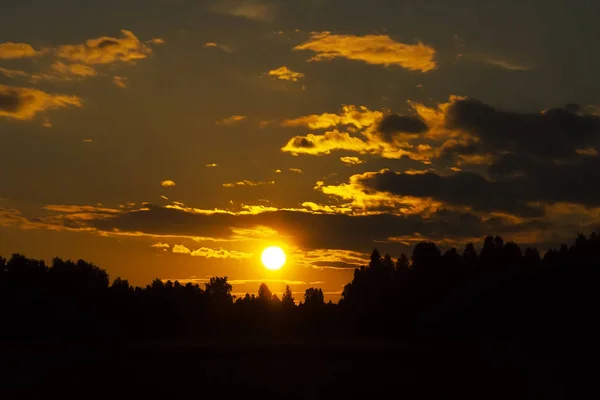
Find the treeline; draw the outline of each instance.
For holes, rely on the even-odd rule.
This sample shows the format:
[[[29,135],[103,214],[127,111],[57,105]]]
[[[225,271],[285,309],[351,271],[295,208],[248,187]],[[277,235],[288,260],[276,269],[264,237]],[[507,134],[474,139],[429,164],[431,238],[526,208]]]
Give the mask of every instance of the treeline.
[[[381,256],[377,250],[373,251],[369,265],[355,270],[353,280],[346,285],[339,304],[325,303],[322,289],[308,288],[301,299],[296,300],[288,286],[283,294],[273,294],[266,284],[261,284],[257,293],[234,299],[227,277],[215,277],[203,286],[156,279],[144,288],[131,286],[128,281],[117,277],[110,285],[108,273],[96,266],[82,260],[75,262],[55,258],[51,265],[16,254],[8,260],[0,258],[0,303],[3,325],[0,336],[12,338],[99,336],[119,338],[153,338],[173,336],[214,337],[251,337],[331,336],[335,337],[374,336],[390,339],[429,334],[488,336],[542,341],[540,336],[554,339],[568,329],[581,331],[584,336],[596,331],[595,316],[598,299],[597,289],[600,266],[600,236],[594,233],[587,237],[579,235],[572,246],[564,245],[541,256],[537,250],[530,248],[523,250],[513,242],[506,243],[499,237],[487,237],[479,254],[471,243],[461,252],[454,248],[442,253],[432,241],[417,244],[410,259],[405,254],[394,261],[389,255]]]

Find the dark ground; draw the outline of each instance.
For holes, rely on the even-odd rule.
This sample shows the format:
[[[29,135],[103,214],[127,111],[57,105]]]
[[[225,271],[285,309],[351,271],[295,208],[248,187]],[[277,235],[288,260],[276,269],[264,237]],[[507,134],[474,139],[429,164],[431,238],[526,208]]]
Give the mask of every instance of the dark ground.
[[[405,398],[484,399],[557,399],[566,398],[563,370],[554,362],[531,358],[515,348],[496,344],[483,347],[468,341],[427,344],[383,344],[376,341],[362,342],[331,342],[243,343],[196,343],[181,340],[167,342],[139,343],[134,345],[86,343],[71,341],[67,343],[2,343],[0,347],[2,399],[74,398],[81,399],[208,398],[353,399]]]

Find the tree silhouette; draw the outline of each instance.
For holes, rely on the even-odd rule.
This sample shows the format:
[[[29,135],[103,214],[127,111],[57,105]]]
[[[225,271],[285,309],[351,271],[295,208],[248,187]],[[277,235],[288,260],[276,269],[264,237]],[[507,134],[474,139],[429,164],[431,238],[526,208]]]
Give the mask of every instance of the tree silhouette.
[[[309,288],[305,290],[304,299],[304,305],[311,307],[318,307],[325,304],[322,289],[313,288]]]
[[[295,305],[295,300],[293,296],[293,293],[289,285],[286,285],[286,287],[281,300],[282,305],[287,308],[294,307]]]
[[[211,277],[209,283],[205,284],[206,288],[206,292],[210,300],[210,302],[219,306],[227,305],[232,303],[233,299],[231,294],[232,290],[232,286],[227,282],[229,277]]]
[[[258,293],[258,299],[263,302],[267,303],[273,300],[273,295],[271,291],[265,283],[263,283],[259,286]]]

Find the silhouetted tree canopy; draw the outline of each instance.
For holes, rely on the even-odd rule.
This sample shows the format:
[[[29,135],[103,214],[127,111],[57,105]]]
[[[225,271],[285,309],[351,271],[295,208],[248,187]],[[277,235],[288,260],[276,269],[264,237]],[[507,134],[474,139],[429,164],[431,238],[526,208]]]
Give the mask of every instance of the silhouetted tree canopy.
[[[152,337],[187,334],[196,336],[255,335],[262,336],[312,334],[345,336],[379,334],[394,337],[428,331],[511,336],[556,333],[561,325],[594,333],[594,328],[586,325],[598,304],[596,284],[600,267],[600,236],[594,233],[589,236],[579,235],[573,245],[548,250],[542,257],[536,248],[521,249],[517,244],[495,236],[486,237],[479,255],[473,244],[467,244],[464,249],[449,248],[442,252],[434,242],[423,242],[416,245],[410,258],[402,253],[394,262],[392,256],[373,251],[368,265],[355,269],[351,282],[344,286],[339,304],[327,303],[321,288],[306,288],[300,307],[296,306],[292,288],[286,286],[284,293],[274,294],[264,282],[255,294],[247,294],[234,300],[228,277],[211,277],[203,289],[197,284],[166,281],[157,278],[145,287],[132,287],[128,281],[118,277],[109,285],[109,276],[104,270],[83,260],[67,261],[55,257],[49,267],[42,261],[15,254],[8,259],[0,257],[0,301],[5,329],[0,331],[2,337],[27,337],[61,335],[106,335]]]

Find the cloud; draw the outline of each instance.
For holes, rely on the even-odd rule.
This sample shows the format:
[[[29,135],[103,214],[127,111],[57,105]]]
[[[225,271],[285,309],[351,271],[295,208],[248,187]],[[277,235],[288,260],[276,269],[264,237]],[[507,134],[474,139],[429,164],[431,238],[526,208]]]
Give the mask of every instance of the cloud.
[[[342,150],[353,151],[361,153],[365,153],[376,148],[370,148],[368,144],[359,138],[350,136],[347,132],[342,132],[335,130],[321,135],[309,134],[305,136],[297,136],[290,139],[286,145],[281,150],[295,155],[302,154],[310,154],[314,155],[325,154],[329,154],[335,150]]]
[[[528,204],[534,199],[516,196],[517,192],[513,181],[491,181],[477,174],[469,172],[461,172],[443,177],[431,172],[407,173],[395,173],[388,170],[384,170],[380,172],[362,176],[357,182],[367,190],[373,190],[399,196],[408,196],[433,199],[448,205],[465,207],[477,211],[489,213],[494,212],[502,212],[527,217],[541,217],[544,212],[542,207]]]
[[[472,140],[466,148],[457,146],[445,150],[450,154],[462,154],[464,149],[470,152],[499,154],[509,153],[558,159],[576,157],[579,149],[592,149],[598,151],[600,144],[600,116],[586,113],[584,109],[576,105],[568,105],[562,108],[555,108],[536,113],[524,113],[498,110],[477,100],[461,98],[453,98],[444,109],[443,116],[444,127],[449,130],[462,132]]]
[[[334,249],[370,252],[375,245],[381,249],[398,245],[387,240],[392,237],[414,237],[415,233],[432,238],[455,238],[479,236],[496,231],[510,222],[501,219],[485,220],[467,212],[458,212],[440,209],[427,214],[401,215],[383,214],[355,215],[301,211],[289,211],[266,208],[248,213],[209,212],[163,207],[147,204],[140,208],[122,209],[107,213],[97,212],[74,213],[83,215],[73,216],[68,212],[56,212],[46,217],[28,219],[15,210],[0,209],[0,223],[4,226],[15,226],[24,229],[47,229],[94,233],[106,236],[131,237],[150,237],[161,240],[172,238],[184,238],[197,240],[241,241],[240,232],[266,226],[275,233],[278,240],[285,240],[301,249]],[[190,254],[194,251],[178,244],[171,249],[176,253]],[[196,254],[208,257],[208,251],[200,249]],[[265,240],[261,237],[254,239]]]
[[[215,163],[211,163],[213,164],[206,164],[205,167],[216,167],[219,165]]]
[[[295,252],[293,256],[295,260],[299,265],[315,269],[352,270],[361,266],[368,265],[369,261],[369,254],[351,251],[335,249],[330,250],[307,250]]]
[[[60,46],[56,51],[58,57],[72,62],[92,65],[99,64],[109,64],[117,62],[134,63],[138,60],[145,59],[152,53],[152,49],[145,43],[141,42],[131,31],[125,30],[121,30],[123,38],[116,38],[104,36],[99,38],[87,40],[85,44],[65,45]],[[148,43],[157,44],[161,44],[165,41],[161,39],[153,39]]]
[[[176,185],[176,183],[174,181],[170,180],[164,180],[166,181],[161,181],[161,186],[166,188],[171,187],[177,186]]]
[[[9,69],[1,67],[0,68],[0,74],[1,74],[9,78],[22,77],[29,77],[30,75],[24,71],[18,70]]]
[[[151,246],[152,248],[163,249],[169,249],[170,247],[170,245],[166,243],[158,242],[160,243],[156,243]]]
[[[174,245],[172,251],[173,253],[180,254],[191,254],[191,250],[188,248],[182,245]]]
[[[335,127],[336,129],[320,134],[311,133],[304,136],[296,136],[292,138],[280,150],[296,155],[302,154],[319,155],[330,154],[334,151],[350,151],[362,154],[377,154],[385,158],[400,158],[406,156],[418,160],[423,160],[427,157],[422,154],[418,148],[409,144],[408,140],[418,138],[425,135],[415,132],[422,129],[427,130],[427,124],[417,116],[407,116],[387,115],[383,112],[370,110],[363,106],[345,105],[339,114],[327,113],[310,115],[282,121],[282,126],[289,127],[306,126],[314,130],[319,130]],[[383,127],[384,132],[380,132]]]
[[[398,42],[386,35],[368,35],[364,36],[346,35],[337,35],[330,32],[314,32],[306,43],[296,46],[293,50],[309,50],[317,53],[308,61],[315,61],[330,60],[338,57],[353,60],[359,60],[371,64],[388,66],[393,65],[399,66],[409,70],[424,72],[430,71],[436,67],[434,59],[436,52],[432,47],[419,43],[412,45]]]
[[[113,80],[113,84],[121,88],[126,88],[128,83],[128,78],[126,77],[118,76],[114,76],[112,82]]]
[[[365,163],[366,162],[362,160],[357,157],[340,157],[341,162],[348,165],[360,165]]]
[[[503,59],[495,57],[485,57],[484,62],[490,65],[512,71],[524,71],[531,70],[533,67],[525,65],[514,63]]]
[[[302,174],[305,172],[302,169],[298,168],[289,168],[289,171],[296,174]]]
[[[0,59],[12,59],[29,58],[34,57],[40,54],[40,52],[36,51],[31,45],[24,43],[3,42],[5,43],[0,43]]]
[[[72,96],[61,94],[49,94],[40,90],[31,88],[0,85],[0,117],[4,117],[22,120],[32,120],[37,114],[48,110],[71,107],[82,107],[81,99],[76,96]]]
[[[255,187],[257,186],[272,185],[276,183],[273,181],[266,182],[258,181],[242,180],[244,181],[240,181],[233,183],[226,183],[222,185],[222,186],[226,188],[243,187]]]
[[[305,77],[305,73],[295,72],[291,70],[285,66],[283,66],[276,69],[268,71],[269,76],[279,80],[285,80],[295,82]]]
[[[57,61],[52,65],[52,69],[57,73],[63,75],[73,75],[83,77],[96,76],[97,74],[94,68],[84,64],[65,64],[59,61]]]
[[[233,53],[233,49],[230,47],[226,45],[217,43],[215,42],[206,42],[203,47],[206,48],[215,48],[221,50],[226,53]]]
[[[314,130],[338,128],[321,134],[310,133],[306,135],[291,137],[281,150],[292,154],[325,155],[337,151],[350,151],[362,154],[373,154],[392,159],[407,157],[429,165],[436,161],[451,163],[458,167],[491,165],[504,154],[520,154],[526,157],[547,157],[556,161],[574,159],[580,156],[592,157],[600,152],[600,116],[594,114],[588,108],[573,104],[536,113],[498,110],[477,100],[458,96],[450,96],[448,102],[432,107],[409,101],[412,115],[399,115],[370,110],[364,107],[345,106],[340,114],[325,113],[305,116],[283,121],[282,125],[288,127],[306,126]]]
[[[331,128],[338,126],[351,126],[360,129],[373,125],[377,121],[382,118],[383,113],[377,111],[373,111],[364,106],[344,105],[340,114],[329,113],[319,114],[314,114],[293,119],[284,120],[281,125],[284,127],[307,127],[314,130]]]
[[[417,116],[403,116],[395,114],[389,114],[382,118],[379,123],[378,130],[386,140],[390,142],[394,140],[394,135],[399,133],[406,137],[417,137],[428,131],[428,127],[426,123]]]
[[[276,15],[276,11],[273,5],[254,0],[222,0],[212,7],[212,11],[221,14],[228,15],[234,17],[239,17],[260,22],[272,22]]]
[[[247,119],[247,116],[239,115],[233,115],[231,116],[223,119],[216,122],[217,125],[229,126],[233,126]]]
[[[182,245],[175,245],[172,250],[173,253],[186,254],[191,256],[198,257],[221,259],[234,259],[238,260],[251,259],[253,256],[253,254],[236,251],[232,251],[223,249],[215,249],[203,247],[196,250],[192,250]]]

